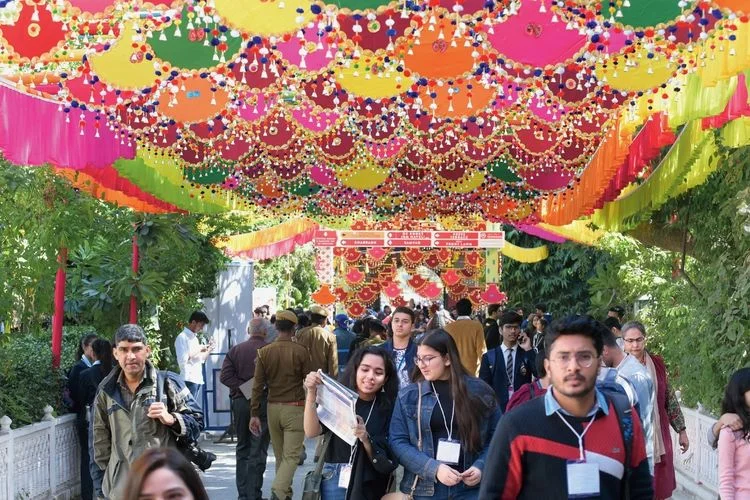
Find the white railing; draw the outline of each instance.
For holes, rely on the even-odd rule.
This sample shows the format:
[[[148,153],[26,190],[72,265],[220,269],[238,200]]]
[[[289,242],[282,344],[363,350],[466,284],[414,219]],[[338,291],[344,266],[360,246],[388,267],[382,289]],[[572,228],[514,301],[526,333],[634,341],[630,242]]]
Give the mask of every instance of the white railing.
[[[709,430],[715,423],[716,419],[704,413],[700,404],[697,410],[682,406],[689,443],[689,449],[685,454],[681,454],[677,434],[671,430],[673,444],[675,468],[677,472],[678,486],[697,497],[717,499],[718,493],[718,459],[717,452],[709,443],[707,438]]]
[[[67,415],[57,418],[52,416],[53,409],[48,405],[44,410],[44,416],[41,422],[15,429],[10,428],[12,421],[6,416],[0,418],[0,500],[71,498],[80,494],[79,450],[76,429],[76,415]]]

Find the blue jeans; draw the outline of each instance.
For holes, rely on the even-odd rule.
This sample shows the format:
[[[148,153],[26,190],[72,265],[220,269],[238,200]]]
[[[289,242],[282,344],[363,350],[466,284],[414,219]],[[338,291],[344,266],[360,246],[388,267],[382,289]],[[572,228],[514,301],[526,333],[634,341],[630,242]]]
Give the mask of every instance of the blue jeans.
[[[433,500],[474,500],[478,499],[479,487],[468,488],[462,483],[452,487],[444,485],[438,481],[435,484],[435,491],[433,496],[426,497],[418,496],[414,496],[414,500],[428,499]]]
[[[203,403],[202,394],[203,384],[198,384],[191,382],[185,382],[185,384],[188,389],[193,397],[199,408],[203,409]]]
[[[325,463],[322,471],[321,492],[321,500],[345,500],[347,489],[345,488],[340,488],[338,485],[341,468],[348,464],[337,464]]]

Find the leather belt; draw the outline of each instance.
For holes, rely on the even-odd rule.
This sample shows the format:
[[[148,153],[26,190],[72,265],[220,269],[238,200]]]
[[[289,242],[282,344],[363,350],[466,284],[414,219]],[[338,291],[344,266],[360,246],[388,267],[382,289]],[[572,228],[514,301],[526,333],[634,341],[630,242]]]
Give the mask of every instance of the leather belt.
[[[297,406],[297,407],[301,406],[305,406],[305,402],[303,401],[282,402],[279,402],[269,401],[268,404],[272,404],[288,406]]]

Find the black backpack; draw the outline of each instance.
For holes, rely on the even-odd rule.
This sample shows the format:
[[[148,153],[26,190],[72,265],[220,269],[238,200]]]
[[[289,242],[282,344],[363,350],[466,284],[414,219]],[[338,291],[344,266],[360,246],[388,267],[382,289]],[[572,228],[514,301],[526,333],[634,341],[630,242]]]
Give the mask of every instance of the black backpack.
[[[204,472],[210,467],[217,457],[214,453],[203,450],[196,441],[193,441],[184,436],[177,436],[176,441],[176,447],[188,460],[196,465]],[[174,406],[173,402],[169,400],[169,392],[164,390],[165,384],[169,383],[166,372],[159,370],[157,371],[156,392],[156,401],[161,401],[164,394],[167,393],[167,406]]]
[[[622,436],[625,449],[624,473],[622,481],[622,499],[627,500],[630,498],[630,477],[632,473],[631,461],[632,453],[633,431],[633,420],[632,413],[633,409],[627,396],[623,392],[619,392],[606,387],[597,387],[613,405],[615,410]]]

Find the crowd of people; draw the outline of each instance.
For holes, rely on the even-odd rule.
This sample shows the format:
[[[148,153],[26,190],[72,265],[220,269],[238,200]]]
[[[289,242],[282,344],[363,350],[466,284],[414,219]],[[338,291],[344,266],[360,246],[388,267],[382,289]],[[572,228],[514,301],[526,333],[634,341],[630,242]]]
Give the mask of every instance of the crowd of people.
[[[662,358],[647,350],[647,330],[639,321],[624,321],[625,309],[614,306],[605,319],[574,315],[554,319],[543,303],[525,318],[522,307],[504,309],[499,303],[475,312],[469,299],[461,299],[450,312],[439,305],[389,307],[354,320],[339,313],[329,326],[329,310],[315,305],[308,311],[257,309],[248,327],[249,339],[232,347],[224,359],[220,379],[229,389],[236,436],[236,484],[239,500],[261,499],[269,445],[274,449],[276,473],[271,488],[271,499],[301,498],[303,492],[292,490],[294,475],[305,458],[304,438],[317,438],[316,472],[306,477],[305,498],[386,500],[429,499],[603,498],[669,499],[676,487],[670,426],[678,435],[679,448],[684,454],[690,446],[683,417]],[[79,417],[83,498],[208,498],[192,463],[206,469],[212,457],[195,446],[204,421],[199,399],[202,380],[194,376],[213,346],[198,342],[197,335],[210,320],[196,311],[174,345],[181,374],[158,371],[149,359],[150,349],[142,328],[125,324],[115,332],[113,347],[106,340],[87,337],[81,341],[81,360],[70,372],[70,400]],[[750,498],[750,367],[736,371],[728,384],[720,418],[706,438],[718,448],[721,499]],[[337,379],[357,395],[353,446],[320,422],[317,394],[324,375]]]

